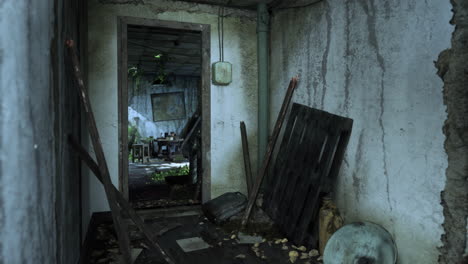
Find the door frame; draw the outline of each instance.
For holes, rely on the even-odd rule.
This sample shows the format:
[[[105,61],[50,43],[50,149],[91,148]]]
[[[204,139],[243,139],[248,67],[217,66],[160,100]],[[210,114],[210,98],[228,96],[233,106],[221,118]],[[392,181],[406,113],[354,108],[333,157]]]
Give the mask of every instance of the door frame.
[[[211,166],[210,162],[211,144],[211,80],[210,67],[211,63],[210,50],[211,49],[210,38],[211,27],[207,24],[202,24],[181,22],[123,16],[117,17],[118,23],[117,33],[118,71],[118,101],[119,159],[119,189],[127,200],[129,199],[128,176],[128,82],[127,32],[128,25],[136,25],[178,30],[192,31],[201,33],[201,53],[202,57],[201,68],[201,115],[202,119],[201,124],[201,142],[202,164],[201,176],[202,180],[201,191],[202,203],[208,202],[211,198]]]

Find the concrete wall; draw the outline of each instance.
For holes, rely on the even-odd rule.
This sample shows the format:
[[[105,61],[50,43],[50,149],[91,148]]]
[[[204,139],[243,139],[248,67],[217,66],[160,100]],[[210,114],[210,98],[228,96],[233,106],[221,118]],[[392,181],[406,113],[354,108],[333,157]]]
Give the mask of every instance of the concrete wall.
[[[439,247],[441,254],[439,262],[445,264],[454,263],[468,263],[468,145],[466,141],[468,137],[468,90],[466,86],[468,82],[468,70],[466,61],[468,60],[468,2],[461,0],[453,0],[454,15],[451,21],[456,27],[452,37],[451,48],[441,53],[437,62],[438,74],[444,81],[444,102],[447,107],[447,119],[444,126],[444,134],[446,135],[445,148],[448,155],[448,166],[446,172],[447,178],[445,188],[441,195],[445,220],[443,225],[445,233],[442,237],[443,246]],[[460,260],[465,256],[464,262]]]
[[[160,137],[162,133],[168,132],[166,133],[174,132],[179,135],[192,115],[197,111],[198,101],[199,77],[180,76],[171,77],[171,85],[153,85],[147,80],[141,83],[139,88],[137,89],[133,82],[129,82],[129,95],[128,120],[129,124],[137,127],[141,136],[145,138],[152,136],[156,138]],[[184,92],[184,101],[186,114],[184,119],[153,122],[153,114],[151,98],[151,94],[162,93],[171,93],[174,92]]]
[[[256,156],[257,91],[256,48],[256,28],[255,13],[236,9],[227,9],[225,22],[225,59],[233,64],[233,83],[228,86],[211,85],[211,152],[212,198],[228,191],[246,191],[240,141],[239,123],[242,119],[247,123],[252,157]],[[219,61],[217,31],[217,7],[173,1],[157,0],[146,0],[144,5],[122,4],[102,4],[97,0],[90,0],[88,17],[89,27],[89,90],[110,171],[114,184],[118,186],[118,109],[117,100],[118,96],[117,85],[117,16],[130,16],[207,24],[211,24],[211,62]],[[86,169],[84,173],[84,215],[84,221],[89,221],[90,212],[107,210],[108,207],[103,188]]]
[[[449,46],[453,27],[449,24],[451,6],[449,1],[387,0],[326,0],[306,8],[275,11],[272,18],[271,55],[271,114],[274,118],[278,112],[290,77],[299,73],[301,80],[293,101],[354,119],[354,127],[339,179],[336,191],[337,203],[347,222],[366,220],[381,224],[394,236],[399,252],[399,263],[436,263],[439,255],[437,248],[441,243],[443,217],[440,194],[445,184],[445,170],[447,166],[447,155],[444,150],[444,137],[442,129],[446,116],[442,93],[443,83],[438,77],[433,63],[440,52]]]
[[[77,38],[83,1],[18,1],[9,0],[0,2],[0,32],[4,37],[0,38],[0,131],[0,222],[0,263],[77,263],[80,250],[80,219],[79,162],[69,149],[66,139],[69,132],[79,136],[79,109],[70,71],[65,65],[66,57],[64,46],[65,37]]]

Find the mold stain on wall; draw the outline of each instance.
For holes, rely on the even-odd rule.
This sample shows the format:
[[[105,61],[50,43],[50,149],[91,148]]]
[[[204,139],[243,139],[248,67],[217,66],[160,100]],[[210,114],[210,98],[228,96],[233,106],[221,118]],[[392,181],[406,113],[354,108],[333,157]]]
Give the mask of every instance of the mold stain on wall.
[[[441,93],[442,84],[431,67],[438,54],[449,45],[451,26],[442,22],[450,20],[450,3],[438,2],[409,1],[408,5],[380,0],[341,1],[328,0],[306,8],[279,10],[272,14],[271,72],[270,81],[272,93],[271,116],[276,115],[288,80],[291,76],[301,72],[301,79],[293,100],[327,111],[354,119],[354,127],[336,190],[337,203],[348,222],[366,220],[379,223],[392,233],[399,248],[401,263],[433,263],[437,258],[443,219],[438,192],[443,189],[446,161],[441,129],[445,116]],[[328,23],[327,16],[331,17],[332,24]],[[414,252],[424,256],[421,260]],[[402,41],[408,38],[412,41]]]

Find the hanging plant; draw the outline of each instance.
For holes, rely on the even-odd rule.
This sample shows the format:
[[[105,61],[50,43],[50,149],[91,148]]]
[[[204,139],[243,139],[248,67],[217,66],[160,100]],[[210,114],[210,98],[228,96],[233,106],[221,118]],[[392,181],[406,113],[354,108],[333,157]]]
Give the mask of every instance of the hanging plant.
[[[133,79],[135,86],[137,92],[140,88],[140,85],[141,79],[143,75],[143,70],[138,68],[139,67],[133,66],[128,69],[128,75]]]
[[[168,75],[165,70],[165,66],[169,59],[169,58],[166,54],[162,53],[157,53],[159,54],[154,55],[154,57],[156,61],[156,73],[157,73],[153,82],[153,84],[165,84],[167,81],[167,77]]]

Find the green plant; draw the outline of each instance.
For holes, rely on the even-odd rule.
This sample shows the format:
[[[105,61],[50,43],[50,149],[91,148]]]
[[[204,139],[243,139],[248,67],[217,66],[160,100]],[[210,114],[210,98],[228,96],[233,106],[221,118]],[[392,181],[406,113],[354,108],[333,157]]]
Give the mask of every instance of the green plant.
[[[184,176],[189,174],[190,170],[188,166],[185,166],[177,168],[161,171],[155,172],[151,177],[152,180],[157,182],[160,181],[164,181],[166,176]]]
[[[128,74],[133,80],[135,84],[136,90],[138,91],[140,87],[141,78],[142,78],[144,71],[135,66],[133,66],[128,69]]]
[[[161,53],[154,55],[154,57],[156,61],[156,70],[157,74],[153,82],[153,83],[160,84],[164,84],[167,80],[167,74],[165,71],[165,66],[169,59],[169,58],[166,54],[162,53]]]
[[[139,132],[138,131],[137,127],[132,125],[128,125],[128,147],[129,153],[133,145],[141,140],[141,136]]]

